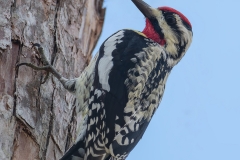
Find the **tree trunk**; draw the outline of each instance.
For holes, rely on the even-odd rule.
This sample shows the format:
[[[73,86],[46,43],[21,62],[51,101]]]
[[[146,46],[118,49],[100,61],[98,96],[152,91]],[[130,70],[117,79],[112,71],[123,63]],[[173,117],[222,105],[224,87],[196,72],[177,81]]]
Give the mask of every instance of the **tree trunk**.
[[[28,67],[23,66],[16,68],[16,64],[22,62],[30,62],[36,65],[42,65],[39,57],[31,48],[31,43],[38,43],[42,45],[48,58],[53,66],[65,77],[70,78],[78,77],[91,58],[91,53],[101,33],[105,11],[102,7],[103,0],[0,0],[0,160],[26,160],[43,159],[52,160],[59,159],[73,142],[75,138],[75,133],[77,117],[75,115],[73,103],[74,97],[64,89],[58,80],[51,75],[47,78],[45,83],[41,84],[45,79],[47,73],[43,71],[36,71]]]

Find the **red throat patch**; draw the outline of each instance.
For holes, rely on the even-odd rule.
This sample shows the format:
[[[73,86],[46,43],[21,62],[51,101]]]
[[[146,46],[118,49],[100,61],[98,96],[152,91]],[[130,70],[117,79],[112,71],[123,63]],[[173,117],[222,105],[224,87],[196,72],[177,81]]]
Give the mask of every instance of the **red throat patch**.
[[[147,38],[151,39],[156,42],[163,46],[164,46],[166,42],[163,38],[164,37],[160,37],[160,36],[154,29],[154,28],[151,23],[149,19],[146,19],[146,26],[144,30],[141,32],[147,36]]]

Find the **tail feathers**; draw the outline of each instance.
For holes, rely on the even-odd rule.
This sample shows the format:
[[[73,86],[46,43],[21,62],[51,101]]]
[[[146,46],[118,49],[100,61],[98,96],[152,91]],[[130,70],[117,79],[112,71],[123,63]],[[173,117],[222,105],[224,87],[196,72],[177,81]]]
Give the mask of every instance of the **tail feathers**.
[[[84,142],[82,141],[80,141],[75,144],[69,149],[67,151],[64,155],[60,160],[83,160],[85,152],[84,147]]]

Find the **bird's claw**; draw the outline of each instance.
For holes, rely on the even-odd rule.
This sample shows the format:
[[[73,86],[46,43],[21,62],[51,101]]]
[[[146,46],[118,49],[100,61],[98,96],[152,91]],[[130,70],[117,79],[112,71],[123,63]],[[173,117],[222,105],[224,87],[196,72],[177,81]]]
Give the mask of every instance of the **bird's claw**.
[[[18,67],[19,67],[23,65],[27,66],[35,70],[43,70],[47,72],[47,74],[42,83],[45,83],[47,78],[48,78],[49,74],[49,72],[53,74],[57,79],[60,79],[62,77],[50,63],[47,59],[45,55],[44,50],[41,46],[40,44],[36,43],[32,44],[32,46],[35,50],[40,56],[41,60],[43,64],[43,66],[41,67],[33,65],[35,64],[29,63],[20,63],[15,66]]]

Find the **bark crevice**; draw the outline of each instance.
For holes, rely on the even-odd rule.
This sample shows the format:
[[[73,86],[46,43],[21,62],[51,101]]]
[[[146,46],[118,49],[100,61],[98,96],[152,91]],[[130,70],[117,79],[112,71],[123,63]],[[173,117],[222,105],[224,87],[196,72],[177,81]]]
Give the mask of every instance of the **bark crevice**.
[[[16,117],[17,103],[17,82],[19,67],[15,67],[15,75],[14,84],[13,92],[14,96],[13,94],[14,98],[13,113],[12,115],[15,117]],[[16,62],[15,66],[19,63],[20,60],[20,56],[22,53],[23,44],[18,41],[19,48]]]
[[[72,112],[70,123],[68,125],[67,140],[66,138],[65,152],[69,149],[71,142],[72,136],[71,129],[72,131],[72,126],[74,122],[75,112],[76,114],[75,110],[76,108],[75,106]],[[76,100],[76,98],[73,103],[74,105]]]
[[[53,52],[51,58],[51,62],[50,60],[51,65],[53,65],[56,55],[58,51],[57,40],[57,26],[58,16],[60,4],[60,0],[57,0],[56,3],[56,12],[54,20],[54,26],[53,41],[54,45],[53,48]]]
[[[54,96],[55,90],[56,88],[54,87],[52,94],[52,101],[50,107],[50,114],[48,130],[46,142],[46,145],[43,156],[44,158],[44,160],[48,159],[47,158],[47,152],[51,136],[53,128],[54,114]]]

